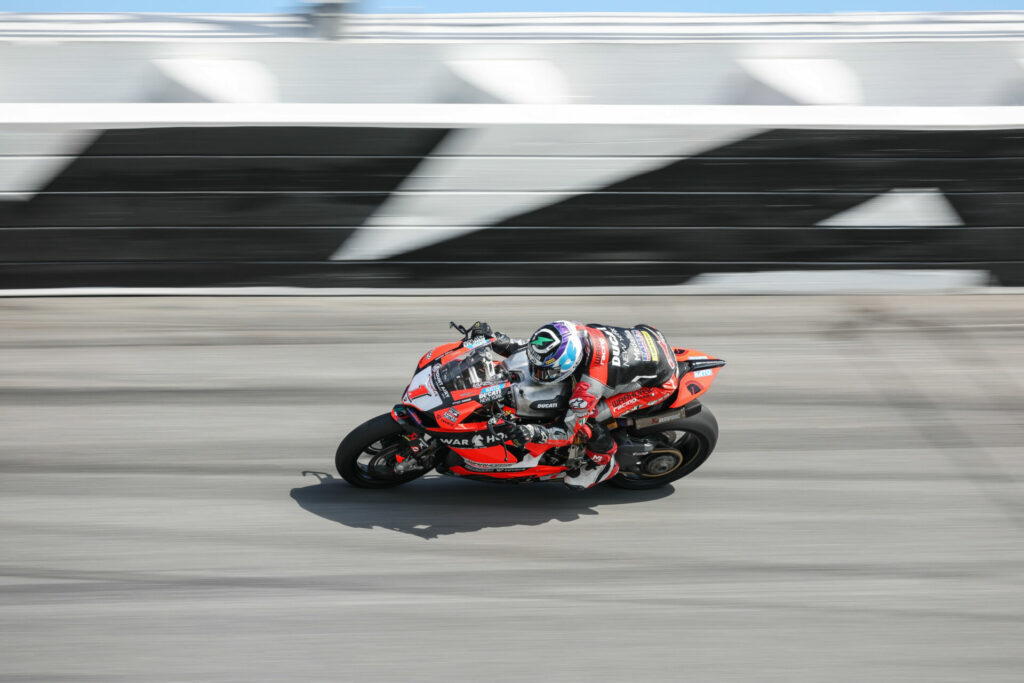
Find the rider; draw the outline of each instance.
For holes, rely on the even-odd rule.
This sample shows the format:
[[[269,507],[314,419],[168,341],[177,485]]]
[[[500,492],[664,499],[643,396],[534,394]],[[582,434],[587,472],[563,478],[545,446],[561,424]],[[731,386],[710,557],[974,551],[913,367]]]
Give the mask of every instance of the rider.
[[[626,328],[561,320],[542,326],[526,341],[511,338],[501,333],[495,334],[491,348],[500,355],[507,357],[525,345],[532,379],[540,383],[574,382],[573,389],[562,425],[523,424],[512,427],[508,433],[514,443],[544,443],[551,440],[570,441],[580,430],[588,437],[585,464],[581,469],[569,472],[563,481],[572,488],[589,488],[614,476],[619,469],[615,459],[617,444],[603,423],[633,411],[661,403],[678,389],[676,357],[661,331],[647,325]],[[478,331],[492,337],[490,327],[483,324]]]

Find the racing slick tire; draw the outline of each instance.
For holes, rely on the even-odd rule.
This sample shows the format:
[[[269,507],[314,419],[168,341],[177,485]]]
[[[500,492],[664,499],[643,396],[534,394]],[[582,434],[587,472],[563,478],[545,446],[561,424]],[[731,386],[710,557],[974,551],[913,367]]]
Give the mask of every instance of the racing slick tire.
[[[391,488],[425,475],[430,468],[399,474],[394,468],[397,464],[396,456],[401,456],[408,443],[404,438],[406,433],[390,414],[384,414],[369,420],[356,428],[343,439],[336,452],[335,464],[339,473],[344,480],[356,487],[374,489]]]
[[[607,482],[617,487],[636,490],[657,488],[691,474],[707,460],[717,444],[719,431],[717,421],[709,409],[702,406],[701,412],[694,415],[643,429],[636,429],[630,432],[631,436],[654,440],[660,444],[651,452],[642,458],[641,472],[622,471]]]

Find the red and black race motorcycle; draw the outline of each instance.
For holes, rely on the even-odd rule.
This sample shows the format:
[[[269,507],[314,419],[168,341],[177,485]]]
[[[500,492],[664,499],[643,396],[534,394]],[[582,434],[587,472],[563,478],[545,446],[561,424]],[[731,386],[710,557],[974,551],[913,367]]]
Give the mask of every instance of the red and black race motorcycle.
[[[449,325],[463,334],[463,340],[437,346],[422,357],[400,403],[392,411],[363,423],[344,438],[336,452],[336,466],[343,479],[361,488],[388,488],[413,480],[435,469],[442,474],[487,481],[526,482],[558,480],[584,463],[585,447],[582,433],[571,441],[518,445],[508,441],[502,427],[518,422],[550,423],[564,418],[572,388],[569,382],[541,385],[531,380],[525,348],[504,359],[489,351],[492,338],[472,337],[467,329],[453,322]],[[714,415],[697,400],[706,391],[725,362],[689,349],[674,348],[679,372],[679,390],[658,405],[605,422],[619,446],[616,456],[621,471],[608,483],[627,489],[653,489],[690,474],[708,459],[718,440],[718,426]]]

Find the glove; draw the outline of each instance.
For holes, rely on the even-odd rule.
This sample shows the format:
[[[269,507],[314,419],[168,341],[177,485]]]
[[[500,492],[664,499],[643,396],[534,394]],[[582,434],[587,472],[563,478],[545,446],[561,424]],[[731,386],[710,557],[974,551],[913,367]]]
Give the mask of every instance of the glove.
[[[590,392],[591,385],[583,380],[577,383],[569,401],[569,407],[576,416],[580,418],[593,416],[601,397]]]
[[[540,425],[530,424],[519,424],[517,425],[507,425],[504,431],[508,440],[517,446],[522,447],[529,443],[544,443],[548,441],[549,437],[548,430]]]
[[[468,338],[481,337],[491,337],[495,335],[489,323],[477,321],[468,329]]]
[[[494,335],[494,340],[491,346],[492,350],[499,355],[507,358],[527,344],[524,340],[511,338],[497,331]]]

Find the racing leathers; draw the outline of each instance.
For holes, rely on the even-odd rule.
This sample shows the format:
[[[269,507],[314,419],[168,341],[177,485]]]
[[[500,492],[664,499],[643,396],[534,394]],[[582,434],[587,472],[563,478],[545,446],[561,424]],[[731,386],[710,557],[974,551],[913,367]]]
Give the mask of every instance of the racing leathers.
[[[518,425],[512,433],[513,441],[541,443],[551,440],[571,441],[579,431],[587,436],[587,465],[577,472],[569,472],[564,483],[573,488],[587,488],[613,477],[619,470],[614,457],[618,446],[603,423],[610,419],[661,403],[677,390],[678,384],[676,357],[661,332],[647,325],[626,328],[595,324],[574,324],[583,342],[584,354],[576,371],[566,380],[574,384],[567,411],[561,425]],[[497,333],[491,348],[500,355],[508,356],[526,343]]]

